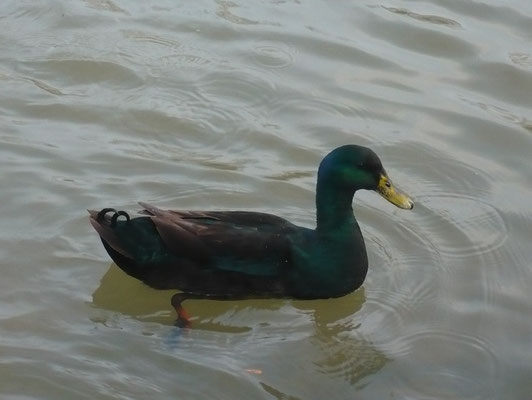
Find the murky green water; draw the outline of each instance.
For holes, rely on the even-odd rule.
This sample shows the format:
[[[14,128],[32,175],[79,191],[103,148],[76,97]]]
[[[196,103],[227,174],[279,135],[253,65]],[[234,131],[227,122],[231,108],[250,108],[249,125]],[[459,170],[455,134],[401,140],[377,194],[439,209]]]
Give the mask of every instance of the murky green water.
[[[532,392],[532,207],[532,7],[530,1],[391,1],[380,3],[305,1],[257,1],[131,2],[123,0],[3,1],[0,6],[0,270],[0,398],[14,399],[529,399]],[[363,288],[343,298],[323,301],[268,300],[236,302],[191,301],[186,307],[195,317],[191,331],[174,329],[169,292],[157,292],[124,275],[110,260],[89,224],[85,209],[114,206],[133,211],[139,199],[169,208],[257,210],[276,213],[302,225],[313,226],[315,173],[318,163],[329,150],[344,143],[369,145],[379,154],[392,178],[417,201],[413,212],[399,211],[373,193],[357,193],[355,207],[368,247],[371,268]]]

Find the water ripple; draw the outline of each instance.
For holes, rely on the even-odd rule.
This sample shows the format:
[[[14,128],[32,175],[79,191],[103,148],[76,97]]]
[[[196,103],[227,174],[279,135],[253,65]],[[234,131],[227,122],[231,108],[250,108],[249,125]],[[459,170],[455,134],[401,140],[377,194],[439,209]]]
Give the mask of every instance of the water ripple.
[[[60,76],[60,80],[63,85],[77,85],[103,83],[107,85],[113,85],[117,87],[137,87],[142,84],[142,80],[135,71],[121,64],[112,61],[108,61],[93,59],[61,59],[57,56],[52,59],[41,61],[25,62],[25,69],[31,71],[39,76]]]
[[[231,9],[239,6],[238,4],[231,1],[220,0],[216,0],[219,6],[219,7],[216,13],[218,16],[232,23],[240,25],[252,25],[259,24],[259,22],[255,20],[248,19],[237,15],[231,11]]]
[[[234,107],[245,108],[251,110],[257,110],[264,106],[267,102],[274,87],[270,80],[264,78],[261,71],[243,70],[240,68],[236,75],[234,67],[228,66],[224,71],[213,71],[200,82],[198,82],[199,90],[209,102],[218,102],[222,100],[230,107]]]
[[[314,362],[319,372],[326,375],[330,378],[340,378],[345,380],[351,384],[355,384],[363,378],[376,372],[383,368],[390,359],[381,352],[363,340],[354,340],[353,338],[340,336],[321,344],[322,357]]]
[[[126,30],[128,29],[122,31],[125,38],[132,39],[136,41],[141,42],[151,43],[163,46],[168,47],[174,50],[178,49],[182,46],[181,43],[175,40],[158,35],[138,30]]]
[[[286,68],[295,62],[295,49],[283,43],[267,42],[262,42],[262,43],[255,45],[253,49],[253,59],[258,64],[270,68]]]
[[[437,57],[447,60],[451,59],[462,60],[472,57],[480,51],[476,46],[460,37],[453,34],[410,24],[396,20],[390,21],[377,14],[375,14],[364,23],[364,31],[373,37],[378,38],[396,46],[401,49],[430,56]],[[413,41],[409,38],[416,37],[420,40]],[[440,45],[445,42],[444,46]]]
[[[510,52],[509,56],[512,62],[519,66],[527,68],[532,69],[532,56],[530,53],[522,52]]]
[[[438,25],[443,25],[451,27],[461,27],[461,24],[456,21],[452,19],[447,18],[435,15],[419,14],[404,8],[386,7],[383,6],[384,9],[395,14],[401,15],[405,15],[413,19],[424,22],[427,22]]]
[[[87,5],[92,8],[99,10],[103,10],[108,11],[121,13],[128,14],[125,10],[121,8],[112,1],[110,0],[84,0]]]
[[[432,237],[438,237],[437,246],[441,253],[447,257],[459,257],[478,256],[493,251],[503,245],[508,237],[508,229],[499,211],[493,206],[474,197],[451,193],[438,193],[440,194],[418,196],[418,202],[430,212],[425,214],[420,222]]]
[[[37,87],[41,89],[50,94],[56,95],[59,96],[66,95],[62,91],[40,80],[29,77],[22,78],[32,83]]]
[[[399,391],[413,394],[417,398],[445,398],[457,396],[461,399],[482,399],[491,398],[494,384],[500,373],[496,356],[491,349],[492,345],[482,337],[468,334],[436,329],[428,329],[400,337],[384,346],[386,351],[396,356],[402,355],[400,363],[403,367],[399,369],[396,383]],[[414,375],[408,372],[412,367],[418,372]]]

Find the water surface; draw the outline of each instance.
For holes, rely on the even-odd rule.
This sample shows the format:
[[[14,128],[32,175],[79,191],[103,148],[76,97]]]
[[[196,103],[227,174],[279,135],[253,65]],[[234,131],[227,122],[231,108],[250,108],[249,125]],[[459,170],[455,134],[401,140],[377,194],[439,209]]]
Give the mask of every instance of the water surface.
[[[258,1],[132,2],[116,0],[3,1],[0,7],[0,174],[2,224],[0,231],[0,397],[18,399],[89,399],[176,398],[199,399],[526,399],[532,392],[531,246],[532,150],[532,5],[526,1],[391,1],[383,3],[304,1]],[[308,227],[314,224],[314,187],[318,162],[332,147],[352,142],[374,148],[394,181],[414,198],[417,206],[410,212],[398,210],[373,193],[357,193],[354,209],[366,239],[370,262],[368,277],[362,289],[340,299],[313,301],[268,300],[235,302],[192,301],[186,306],[194,317],[192,330],[176,330],[169,301],[173,292],[152,290],[123,274],[109,259],[87,220],[85,209],[112,206],[134,211],[138,200],[178,209],[237,209],[272,212]]]

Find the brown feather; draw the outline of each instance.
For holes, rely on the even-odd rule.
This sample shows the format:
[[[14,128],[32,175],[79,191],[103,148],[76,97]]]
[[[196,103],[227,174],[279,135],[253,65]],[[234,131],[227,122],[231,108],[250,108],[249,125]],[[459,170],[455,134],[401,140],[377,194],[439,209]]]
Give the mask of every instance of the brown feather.
[[[170,220],[162,216],[153,216],[151,218],[161,238],[169,250],[176,255],[193,259],[203,263],[208,261],[210,253],[209,249],[196,235],[180,226],[179,222]]]

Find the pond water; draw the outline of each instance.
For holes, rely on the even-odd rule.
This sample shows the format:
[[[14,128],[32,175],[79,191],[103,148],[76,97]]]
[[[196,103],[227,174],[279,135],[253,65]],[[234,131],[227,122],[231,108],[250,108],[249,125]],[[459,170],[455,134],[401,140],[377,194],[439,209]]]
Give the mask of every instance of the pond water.
[[[195,2],[102,0],[3,1],[0,6],[0,214],[0,397],[4,399],[483,399],[529,399],[532,392],[532,201],[532,3],[526,0],[494,1],[445,0],[364,2],[285,0],[200,0]],[[362,288],[344,298],[314,301],[267,300],[234,302],[190,301],[186,307],[193,317],[192,329],[176,329],[170,299],[174,292],[152,290],[121,272],[110,260],[89,223],[85,209],[112,206],[135,212],[139,200],[174,209],[245,210],[271,212],[311,228],[315,222],[314,195],[317,164],[328,151],[347,142],[369,146],[378,153],[392,179],[416,201],[413,211],[401,211],[371,192],[357,193],[353,207],[366,240],[371,270]]]

